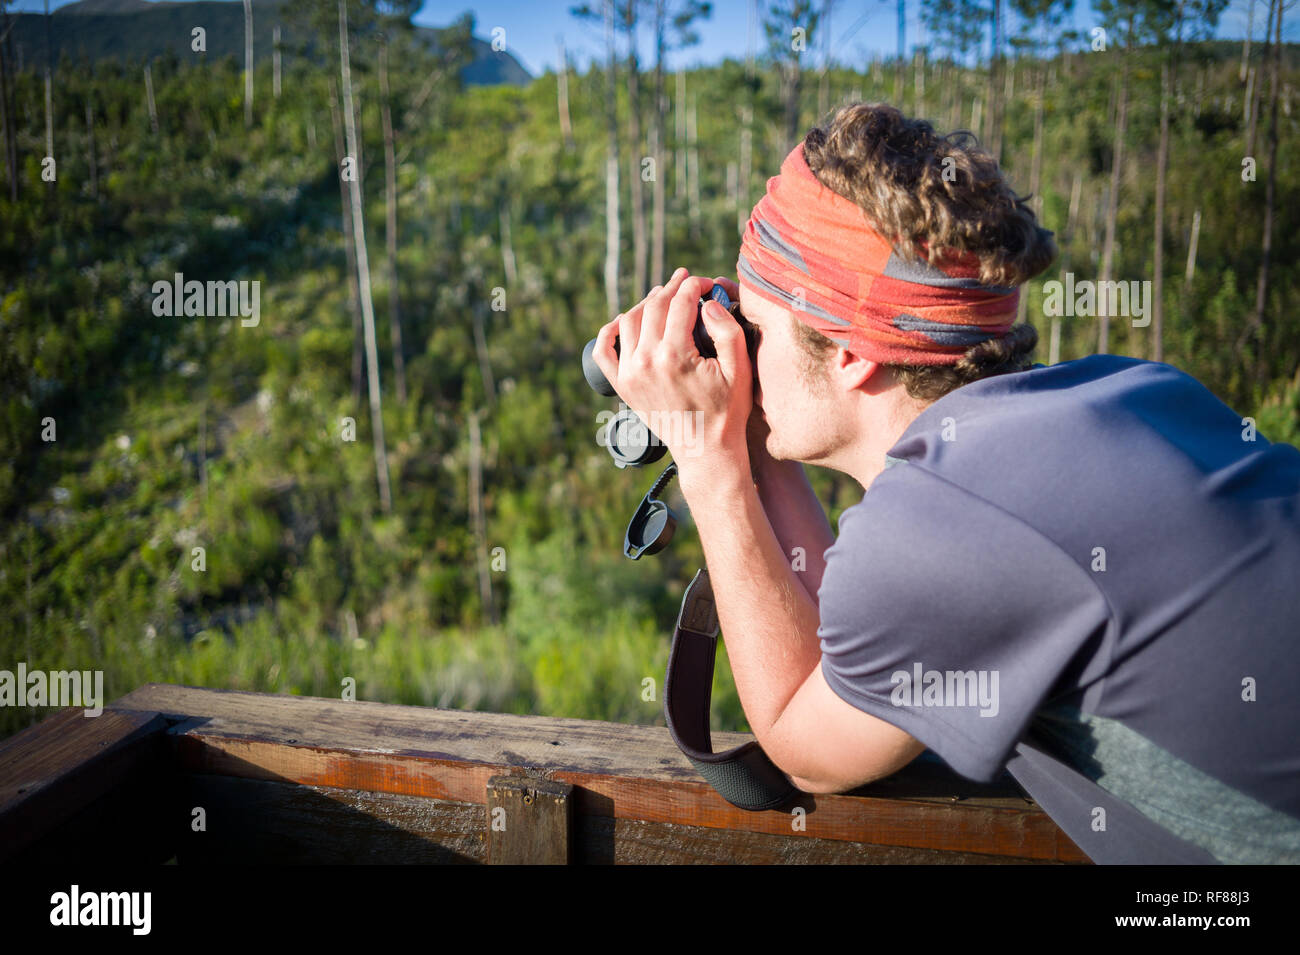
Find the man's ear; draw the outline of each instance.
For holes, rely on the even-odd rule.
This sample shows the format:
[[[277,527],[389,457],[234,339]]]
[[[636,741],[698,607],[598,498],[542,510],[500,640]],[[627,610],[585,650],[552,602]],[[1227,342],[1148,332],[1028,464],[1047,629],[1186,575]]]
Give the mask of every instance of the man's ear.
[[[835,350],[830,360],[830,375],[838,387],[846,391],[850,391],[867,386],[867,390],[873,394],[877,389],[867,383],[883,384],[884,375],[876,373],[882,366],[877,362],[862,358],[845,348],[841,347]]]

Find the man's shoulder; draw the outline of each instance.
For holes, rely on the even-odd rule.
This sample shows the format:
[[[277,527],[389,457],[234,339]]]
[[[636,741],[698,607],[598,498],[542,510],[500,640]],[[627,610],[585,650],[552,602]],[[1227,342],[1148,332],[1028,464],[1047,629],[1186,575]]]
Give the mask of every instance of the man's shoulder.
[[[1135,396],[1180,394],[1208,400],[1227,410],[1196,378],[1169,364],[1109,354],[1099,354],[1051,365],[1037,364],[1025,371],[982,378],[955,389],[924,408],[905,431],[889,454],[904,459],[914,456],[921,435],[947,432],[951,435],[954,424],[978,419],[989,434],[1033,427],[1036,422],[1059,429],[1073,417],[1106,415],[1132,404]]]

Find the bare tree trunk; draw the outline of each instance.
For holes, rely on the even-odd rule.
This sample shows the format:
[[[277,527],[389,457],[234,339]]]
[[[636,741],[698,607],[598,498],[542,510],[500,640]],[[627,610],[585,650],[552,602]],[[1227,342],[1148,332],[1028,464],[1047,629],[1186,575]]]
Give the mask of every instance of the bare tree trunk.
[[[94,136],[94,123],[92,106],[88,98],[85,105],[87,133],[87,157],[90,179],[92,198],[97,200],[99,196],[98,189],[98,172]]]
[[[281,94],[282,61],[281,40],[281,26],[277,23],[273,30],[273,99],[278,100]]]
[[[480,597],[485,617],[493,625],[497,625],[498,621],[492,590],[486,533],[486,518],[482,486],[482,446],[479,420],[481,409],[473,412],[469,417],[470,452],[469,492],[471,516],[475,539]]]
[[[894,92],[895,106],[901,111],[906,112],[904,97],[904,66],[906,54],[905,34],[906,14],[906,0],[898,0],[897,7],[897,57],[894,81]]]
[[[397,402],[404,407],[407,401],[407,386],[405,369],[397,263],[397,204],[394,135],[391,112],[388,66],[389,47],[386,41],[381,49],[379,63],[381,94],[381,117],[384,133],[386,198],[386,246],[389,292],[390,337],[394,364]]]
[[[51,72],[47,66],[44,77],[45,136],[46,150],[45,155],[51,159],[54,155],[54,142],[52,108],[52,76]],[[47,183],[49,193],[53,195],[56,183],[52,180]]]
[[[206,466],[207,448],[207,418],[208,402],[205,393],[205,399],[200,410],[198,459],[199,471],[200,497],[205,516],[208,497],[208,471]]]
[[[352,210],[348,186],[342,174],[343,165],[346,155],[337,89],[331,77],[330,84],[331,94],[330,105],[336,153],[336,165],[339,171],[338,179],[340,192],[345,256],[348,273],[348,311],[351,318],[353,334],[353,345],[351,374],[352,382],[352,399],[354,404],[360,401],[364,365],[363,352],[363,324],[361,315],[359,285],[352,219]],[[357,164],[353,161],[353,176]]]
[[[1124,65],[1118,80],[1119,88],[1114,152],[1109,196],[1107,206],[1105,239],[1101,267],[1100,282],[1105,283],[1111,280],[1114,257],[1118,204],[1121,179],[1124,141],[1126,130],[1129,65],[1130,57],[1127,50],[1121,53]],[[1099,321],[1098,353],[1107,353],[1109,348],[1109,329],[1108,296],[1099,295],[1097,302]]]
[[[752,175],[753,107],[747,95],[742,114],[739,164],[728,164],[729,173],[734,171],[734,179],[731,183],[730,195],[737,218],[737,228],[739,233],[743,233],[751,210],[748,205],[748,182]]]
[[[147,62],[144,67],[144,74],[148,111],[152,132],[157,137],[159,130],[151,72],[151,66]]]
[[[643,164],[644,155],[640,111],[640,72],[636,41],[636,12],[634,4],[628,4],[626,26],[628,33],[628,69],[627,82],[629,102],[628,133],[629,131],[631,169],[630,192],[633,233],[633,278],[632,301],[640,301],[647,291],[646,278],[648,247],[643,182]]]
[[[701,213],[700,164],[698,144],[697,104],[694,98],[689,100],[687,119],[689,200],[688,209],[692,239],[699,240],[701,232]]]
[[[252,109],[253,105],[253,21],[251,0],[243,0],[245,41],[244,54],[244,112],[246,128],[251,128],[253,121]]]
[[[924,115],[925,81],[925,51],[918,47],[915,51],[913,56],[914,76],[914,95],[915,101],[914,108],[915,114]]]
[[[605,31],[607,52],[606,75],[606,117],[607,139],[606,174],[606,247],[604,278],[607,303],[607,314],[611,319],[619,310],[619,256],[620,234],[619,195],[619,156],[617,114],[617,87],[613,25],[613,0],[604,0]]]
[[[946,68],[946,74],[947,82],[943,85],[949,96],[949,111],[950,117],[949,124],[950,130],[955,130],[961,126],[962,104],[962,80],[961,71],[950,63]]]
[[[1252,113],[1252,104],[1254,92],[1255,80],[1255,69],[1251,66],[1248,71],[1242,106],[1243,113],[1242,118],[1242,123],[1249,129]]]
[[[1074,175],[1071,196],[1067,216],[1066,234],[1071,235],[1076,221],[1082,193],[1082,174],[1076,170]]]
[[[517,287],[518,278],[516,261],[512,241],[510,202],[509,196],[504,191],[499,203],[500,240],[504,271],[507,285],[512,288]]]
[[[489,408],[495,408],[495,383],[487,348],[484,316],[485,308],[484,304],[480,298],[476,298],[473,308],[473,332],[482,381],[486,398]]]
[[[562,36],[557,38],[559,69],[557,73],[557,91],[559,120],[561,135],[566,149],[572,151],[575,147],[569,107],[568,80],[568,64],[566,52]]]
[[[802,83],[802,74],[801,65],[797,57],[791,57],[783,74],[784,124],[784,150],[789,151],[798,140],[800,120],[800,95]],[[748,107],[752,116],[752,105]]]
[[[1243,40],[1242,60],[1239,70],[1239,80],[1244,82],[1247,78],[1249,61],[1253,30],[1253,20],[1255,9],[1255,0],[1250,0],[1248,10],[1248,27]]]
[[[1171,85],[1169,64],[1166,60],[1161,67],[1160,134],[1157,157],[1153,263],[1153,290],[1151,334],[1151,358],[1155,361],[1163,361],[1163,287],[1164,229],[1170,126],[1170,109]]]
[[[734,202],[737,219],[737,233],[743,234],[751,210],[748,204],[750,179],[752,175],[754,120],[755,50],[759,14],[756,0],[748,5],[749,14],[747,36],[746,65],[746,87],[742,109],[739,166],[736,171]],[[786,74],[785,70],[781,72],[786,114],[786,134],[788,142],[790,123],[790,105],[788,94],[784,89]],[[797,120],[797,102],[795,106]]]
[[[364,181],[365,166],[363,154],[364,146],[364,126],[362,120],[360,104],[359,100],[354,100],[354,109],[352,113],[357,133],[354,152],[356,177],[359,189],[364,198],[365,179]]]
[[[52,104],[52,72],[53,54],[50,36],[50,25],[49,0],[45,0],[44,8],[45,48],[46,54],[44,76],[45,124],[46,157],[54,157],[54,150]],[[47,183],[49,195],[53,196],[56,183],[52,180]]]
[[[687,195],[687,178],[686,81],[685,69],[679,67],[676,74],[675,118],[676,160],[675,193],[678,200],[684,200]]]
[[[1003,66],[1001,54],[1001,0],[992,0],[991,9],[992,16],[990,65],[989,70],[987,124],[987,133],[984,139],[988,150],[996,161],[1001,161],[1001,105],[999,93],[999,83]]]
[[[666,154],[665,150],[666,130],[666,99],[664,65],[667,6],[666,0],[655,0],[655,62],[653,88],[654,103],[650,133],[650,153],[653,158],[655,174],[652,189],[652,230],[649,274],[653,283],[658,284],[666,280],[665,270],[665,200]]]
[[[1255,75],[1247,125],[1246,146],[1245,156],[1253,157],[1255,152],[1258,122],[1260,91],[1263,85],[1262,70],[1258,70]],[[1274,16],[1281,0],[1270,0],[1266,28],[1264,53],[1261,62],[1267,62],[1271,50]]]
[[[0,42],[0,109],[5,141],[5,152],[11,202],[18,202],[18,161],[16,139],[16,118],[14,114],[14,104],[11,95],[10,68],[10,48],[7,35],[11,25],[8,9],[4,9],[4,23],[5,37]]]
[[[1264,318],[1269,288],[1279,142],[1279,126],[1278,107],[1281,82],[1280,73],[1282,19],[1284,10],[1281,0],[1274,0],[1277,10],[1274,27],[1270,84],[1270,123],[1268,136],[1269,166],[1266,189],[1264,226],[1254,314],[1247,335],[1257,335],[1259,339],[1256,357],[1256,381],[1262,386],[1266,381],[1265,369],[1268,356],[1264,331]]]
[[[1030,176],[1030,192],[1033,197],[1032,202],[1035,211],[1041,222],[1042,210],[1042,200],[1040,194],[1043,132],[1044,128],[1043,115],[1045,92],[1045,70],[1040,69],[1038,74],[1039,78],[1035,99],[1034,126]],[[1021,289],[1017,321],[1024,322],[1028,312],[1028,287]]]
[[[1190,287],[1194,277],[1201,220],[1201,211],[1198,207],[1194,213],[1189,242],[1189,247],[1184,279],[1185,287]]]
[[[818,123],[826,116],[829,108],[829,95],[828,72],[830,60],[831,44],[831,15],[833,0],[824,0],[820,25],[824,35],[822,64],[818,76]]]
[[[364,215],[359,175],[351,178],[349,182],[365,338],[374,450],[381,507],[386,514],[392,511],[392,503],[382,417],[382,402],[372,297],[364,224]],[[357,132],[354,119],[346,11],[346,0],[339,0],[339,17],[341,76],[344,104],[344,124],[349,151],[357,156]]]

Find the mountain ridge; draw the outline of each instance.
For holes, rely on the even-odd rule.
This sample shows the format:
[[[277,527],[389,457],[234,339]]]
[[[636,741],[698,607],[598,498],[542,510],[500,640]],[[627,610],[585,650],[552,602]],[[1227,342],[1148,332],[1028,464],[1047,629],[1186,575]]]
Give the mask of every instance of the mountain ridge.
[[[48,27],[53,59],[140,61],[172,53],[187,63],[232,55],[243,61],[243,6],[241,0],[80,0],[52,11]],[[461,72],[462,80],[469,85],[526,85],[534,78],[509,51],[494,51],[488,42],[473,36],[474,58]],[[11,37],[17,68],[43,69],[46,57],[46,25],[43,13],[9,13],[13,26]],[[253,0],[254,62],[271,58],[274,25],[281,25],[284,39],[292,32],[280,13],[288,0]],[[415,25],[414,32],[431,46],[436,47],[444,29]],[[206,30],[206,53],[191,50],[191,30],[201,26]]]

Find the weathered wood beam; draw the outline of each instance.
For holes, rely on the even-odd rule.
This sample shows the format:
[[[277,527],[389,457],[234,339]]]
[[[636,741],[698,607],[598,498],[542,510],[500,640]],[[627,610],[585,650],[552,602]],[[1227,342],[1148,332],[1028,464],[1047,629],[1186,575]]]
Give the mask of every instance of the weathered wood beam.
[[[1066,862],[1089,861],[1047,815],[1012,788],[983,786],[920,762],[882,782],[846,795],[806,796],[793,811],[746,812],[729,805],[699,777],[671,741],[666,728],[225,691],[150,684],[109,706],[118,712],[165,713],[182,720],[168,732],[181,771],[483,805],[489,780],[497,774],[525,771],[574,785],[574,812],[578,815],[891,847]],[[716,733],[714,746],[725,749],[747,738],[740,734]]]
[[[180,865],[476,864],[489,862],[484,804],[198,774],[185,776],[184,805],[205,808],[207,831],[195,832],[183,824],[176,857]],[[578,814],[574,818],[571,863],[634,865],[683,864],[1011,864],[1044,862],[1011,857],[862,844],[812,837],[795,837]]]

